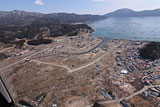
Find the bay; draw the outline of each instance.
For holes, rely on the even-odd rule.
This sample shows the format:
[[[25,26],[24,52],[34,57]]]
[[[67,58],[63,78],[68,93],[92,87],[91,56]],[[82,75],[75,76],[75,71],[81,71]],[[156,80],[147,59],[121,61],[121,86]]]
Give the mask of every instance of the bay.
[[[95,31],[93,33],[94,36],[103,37],[111,38],[116,39],[122,39],[137,40],[154,41],[160,41],[160,17],[111,17],[104,20],[94,22],[89,24]]]

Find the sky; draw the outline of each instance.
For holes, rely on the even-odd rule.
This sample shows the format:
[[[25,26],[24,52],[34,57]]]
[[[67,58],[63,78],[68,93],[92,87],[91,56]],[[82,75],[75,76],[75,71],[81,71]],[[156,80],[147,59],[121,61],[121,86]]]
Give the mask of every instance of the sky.
[[[125,8],[129,8],[137,11],[142,10],[150,10],[160,8],[160,0],[0,0],[0,10],[3,11],[21,10],[34,12],[49,13],[55,13],[64,12],[68,13],[87,14],[96,14],[101,15],[114,11],[118,9]]]

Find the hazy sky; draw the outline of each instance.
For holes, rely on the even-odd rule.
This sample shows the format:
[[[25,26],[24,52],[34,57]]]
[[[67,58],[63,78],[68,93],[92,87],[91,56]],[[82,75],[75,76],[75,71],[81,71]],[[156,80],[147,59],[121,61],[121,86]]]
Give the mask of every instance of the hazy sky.
[[[124,8],[129,8],[135,10],[144,10],[160,8],[160,0],[0,0],[0,10],[6,11],[17,10],[21,10],[38,12],[47,13],[68,12],[69,13],[88,14],[88,13],[93,14],[105,14],[109,12],[111,12],[117,9]]]

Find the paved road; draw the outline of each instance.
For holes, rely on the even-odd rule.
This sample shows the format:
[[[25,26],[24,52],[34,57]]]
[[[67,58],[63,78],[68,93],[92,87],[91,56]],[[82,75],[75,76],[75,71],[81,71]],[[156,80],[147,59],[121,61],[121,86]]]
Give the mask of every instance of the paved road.
[[[95,60],[86,65],[80,67],[72,70],[65,66],[51,63],[44,62],[35,60],[31,60],[31,61],[45,64],[50,65],[56,66],[64,68],[68,70],[68,72],[72,73],[78,70],[80,70],[88,67],[99,61],[106,55],[110,53],[115,47],[114,47],[109,51],[108,51],[101,56]]]
[[[48,47],[50,48],[47,48],[43,50],[30,55],[16,62],[4,67],[0,69],[0,72],[2,72],[8,68],[9,68],[27,59],[28,58],[29,58],[38,54],[42,52],[44,52],[48,50],[51,50],[52,48],[53,47]],[[73,70],[70,70],[69,68],[59,65],[56,66],[62,67],[66,69],[70,72],[71,72],[71,73],[81,69],[83,69],[93,64],[97,61],[101,60],[105,55],[106,54],[103,55],[99,58],[92,62],[84,66],[77,68]],[[105,42],[106,42],[107,39],[106,39],[103,41],[95,47],[88,51],[86,52],[89,52],[94,49],[96,48]],[[38,61],[39,63],[43,63],[51,65],[54,65],[55,67],[55,64],[52,64]],[[85,51],[84,53],[86,53]],[[34,61],[36,61],[35,59]]]
[[[111,50],[106,52],[101,56],[95,60],[88,64],[84,66],[74,69],[70,71],[71,73],[76,71],[79,70],[83,69],[90,66],[99,61],[105,56],[111,52],[115,47],[115,45]]]
[[[110,50],[110,51],[102,55],[102,56],[88,64],[84,66],[71,70],[68,68],[64,66],[60,65],[53,64],[39,61],[33,60],[30,61],[46,64],[56,66],[62,67],[66,69],[70,72],[71,72],[71,73],[76,71],[79,70],[83,69],[89,66],[90,66],[96,62],[100,60],[108,53],[111,53],[109,52],[113,50]],[[131,98],[137,95],[150,88],[155,87],[160,85],[152,85],[150,86],[146,86],[142,89],[140,91],[136,92],[131,95],[127,97],[115,100],[108,101],[100,102],[100,104],[104,104],[116,102],[120,102],[121,100],[126,99],[126,100]],[[0,72],[2,72],[6,69],[11,67],[25,60],[26,59],[38,54],[42,52],[44,52],[52,48],[53,47],[49,48],[51,47],[47,48],[41,51],[37,52],[22,59],[16,62],[4,67],[0,69]],[[7,50],[11,48],[14,48],[12,47],[5,49],[1,51],[0,52]],[[88,53],[90,51],[89,49]]]
[[[88,51],[77,53],[70,53],[74,55],[86,54],[94,50],[104,43],[108,41],[110,39],[106,38],[105,39],[94,47],[88,50]]]

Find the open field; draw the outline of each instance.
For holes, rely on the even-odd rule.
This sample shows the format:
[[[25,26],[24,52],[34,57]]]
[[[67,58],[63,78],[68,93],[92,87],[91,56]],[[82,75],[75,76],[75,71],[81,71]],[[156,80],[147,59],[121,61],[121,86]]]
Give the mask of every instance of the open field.
[[[154,67],[151,61],[146,60],[138,58],[138,49],[144,46],[147,42],[138,41],[120,40],[115,40],[111,39],[103,43],[103,39],[90,36],[86,34],[86,35],[77,36],[69,37],[58,37],[53,39],[54,42],[48,45],[44,45],[34,46],[25,45],[22,49],[18,49],[14,47],[8,50],[3,51],[6,55],[10,56],[6,59],[0,61],[0,73],[5,81],[9,90],[15,101],[17,103],[22,100],[34,106],[41,107],[51,107],[52,105],[56,105],[59,107],[85,107],[92,105],[96,102],[102,103],[105,107],[116,107],[121,106],[120,101],[126,98],[130,103],[139,107],[140,103],[135,103],[138,99],[133,98],[140,94],[144,91],[153,87],[145,87],[146,83],[150,86],[159,85],[159,79],[160,73],[159,62]],[[145,100],[144,104],[152,104]],[[139,98],[140,102],[144,99]]]

